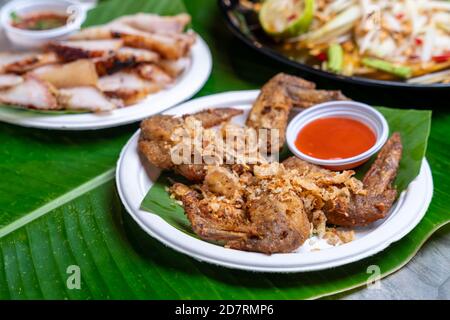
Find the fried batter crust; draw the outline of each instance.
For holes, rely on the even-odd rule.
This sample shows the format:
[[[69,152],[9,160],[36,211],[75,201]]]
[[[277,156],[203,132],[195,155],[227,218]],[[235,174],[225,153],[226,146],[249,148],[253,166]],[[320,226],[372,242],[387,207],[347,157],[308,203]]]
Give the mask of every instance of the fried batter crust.
[[[262,87],[261,92],[254,104],[247,120],[246,125],[257,130],[261,129],[278,130],[279,142],[272,146],[271,137],[268,138],[268,151],[275,152],[284,146],[285,139],[285,133],[288,121],[289,113],[293,107],[303,108],[307,108],[319,103],[335,100],[348,100],[340,91],[335,91],[315,90],[315,84],[298,77],[280,73],[275,76],[271,79]]]
[[[335,225],[347,227],[365,226],[386,216],[397,196],[397,192],[395,188],[392,184],[397,174],[400,161],[402,154],[402,147],[401,138],[399,133],[394,133],[379,153],[376,159],[364,177],[362,182],[367,194],[351,194],[349,198],[345,197],[340,197],[326,202],[323,210],[327,218],[327,222]],[[301,172],[305,171],[326,173],[331,171],[324,169],[296,158],[292,157],[283,162],[284,166],[289,169],[295,169]]]
[[[141,132],[138,147],[140,152],[150,163],[159,168],[164,169],[172,169],[192,181],[202,181],[206,175],[204,165],[196,164],[190,164],[175,165],[172,161],[170,151],[172,144],[171,136],[174,130],[183,124],[183,118],[178,118],[167,115],[155,115],[141,122]],[[210,110],[204,110],[193,115],[196,119],[202,122],[203,127],[208,128],[218,125],[223,122],[227,121],[233,117],[242,113],[242,110],[230,108],[221,108]]]

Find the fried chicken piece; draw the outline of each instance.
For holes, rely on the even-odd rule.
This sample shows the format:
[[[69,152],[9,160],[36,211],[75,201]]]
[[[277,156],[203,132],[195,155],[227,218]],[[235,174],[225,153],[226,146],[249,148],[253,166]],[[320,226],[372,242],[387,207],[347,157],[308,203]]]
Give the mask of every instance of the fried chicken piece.
[[[345,100],[349,99],[343,95],[341,91],[329,90],[314,90],[299,88],[292,90],[288,88],[289,94],[292,101],[294,107],[299,108],[305,109],[324,102],[332,101]]]
[[[262,87],[261,92],[254,104],[251,110],[246,123],[247,126],[257,129],[273,129],[278,130],[279,143],[276,145],[272,145],[272,137],[269,137],[267,141],[268,145],[268,150],[275,152],[279,150],[283,145],[285,141],[285,133],[288,121],[288,117],[293,105],[286,88],[289,86],[304,88],[314,88],[315,84],[296,77],[280,73],[271,79]]]
[[[240,208],[230,201],[223,199],[223,194],[228,199],[236,196],[231,188],[235,185],[234,179],[229,177],[231,173],[223,173],[228,169],[221,167],[218,172],[216,166],[212,177],[209,172],[204,184],[204,189],[214,193],[202,199],[201,194],[184,185],[176,184],[172,187],[172,193],[182,201],[185,211],[195,233],[203,239],[210,241],[221,242],[229,248],[248,251],[261,252],[266,254],[290,252],[296,249],[306,241],[310,234],[310,224],[304,209],[302,200],[293,192],[287,194],[273,193],[269,191],[259,197],[248,202],[245,207]],[[225,182],[225,187],[220,186],[221,182]]]
[[[182,126],[184,122],[183,118],[178,118],[167,115],[156,115],[144,120],[141,124],[141,132],[139,144],[139,150],[150,163],[159,168],[163,169],[174,170],[188,179],[192,181],[201,181],[204,179],[206,172],[203,164],[183,164],[175,165],[172,160],[170,152],[173,145],[172,136],[174,131]],[[201,122],[204,128],[210,128],[228,120],[237,115],[242,114],[242,110],[227,108],[218,108],[220,109],[205,110],[192,115]]]
[[[262,196],[257,200],[251,201],[248,205],[248,213],[250,222],[249,227],[257,231],[253,234],[247,234],[243,237],[227,242],[226,246],[233,249],[261,252],[266,254],[291,252],[303,244],[310,237],[310,224],[307,216],[304,210],[302,201],[294,192],[288,197],[272,193]]]
[[[318,103],[334,100],[348,99],[338,91],[315,90],[315,84],[298,77],[280,73],[275,76],[271,79],[262,87],[261,92],[254,104],[247,120],[246,125],[257,130],[262,129],[277,130],[278,139],[269,135],[275,132],[269,131],[267,142],[269,151],[276,152],[283,147],[285,140],[285,133],[288,121],[288,117],[290,112],[293,107],[297,107],[306,108]]]
[[[357,194],[351,193],[349,197],[338,197],[326,202],[323,210],[327,218],[327,222],[336,225],[346,227],[365,226],[385,217],[396,198],[397,194],[396,190],[392,185],[397,173],[402,154],[402,147],[401,138],[399,133],[394,133],[379,153],[376,159],[362,180],[364,190],[366,190],[366,194]],[[300,172],[321,173],[325,178],[333,172],[308,163],[297,158],[293,157],[284,161],[283,164],[287,169],[295,169]]]
[[[170,189],[176,198],[181,200],[187,216],[195,233],[205,240],[224,243],[225,247],[240,250],[259,252],[267,254],[290,252],[302,245],[310,235],[310,225],[304,209],[302,200],[293,193],[288,196],[269,192],[261,197],[250,202],[247,209],[239,208],[221,198],[208,197],[202,199],[201,194],[184,185],[177,183]]]

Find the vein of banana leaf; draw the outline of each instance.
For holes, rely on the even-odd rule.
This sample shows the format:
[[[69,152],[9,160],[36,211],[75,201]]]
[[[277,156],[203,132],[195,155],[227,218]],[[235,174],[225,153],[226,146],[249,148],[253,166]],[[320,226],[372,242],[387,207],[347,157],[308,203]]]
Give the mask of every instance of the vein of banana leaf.
[[[75,199],[81,195],[88,192],[105,183],[113,179],[115,175],[115,168],[112,168],[88,181],[84,183],[78,187],[62,195],[48,203],[36,209],[22,217],[10,224],[0,229],[0,238],[1,238],[9,234],[44,215],[61,206]]]

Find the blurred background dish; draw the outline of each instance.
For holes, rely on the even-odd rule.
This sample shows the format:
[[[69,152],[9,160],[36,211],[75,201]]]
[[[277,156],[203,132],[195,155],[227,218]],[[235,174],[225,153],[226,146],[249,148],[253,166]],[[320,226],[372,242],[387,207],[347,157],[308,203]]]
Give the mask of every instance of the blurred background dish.
[[[286,39],[285,33],[279,33],[277,37],[267,31],[267,25],[264,29],[260,21],[264,21],[260,10],[255,10],[252,4],[260,5],[261,1],[219,0],[219,6],[227,24],[235,36],[252,48],[276,61],[280,62],[280,69],[292,71],[294,68],[297,74],[316,82],[323,87],[332,88],[338,88],[353,99],[372,104],[380,104],[407,107],[432,107],[439,108],[442,103],[450,97],[450,83],[425,83],[408,82],[397,77],[385,78],[381,77],[377,79],[353,75],[349,76],[332,72],[326,68],[321,68],[305,62],[301,62],[285,51],[280,49],[280,39]],[[284,29],[289,30],[289,23]]]

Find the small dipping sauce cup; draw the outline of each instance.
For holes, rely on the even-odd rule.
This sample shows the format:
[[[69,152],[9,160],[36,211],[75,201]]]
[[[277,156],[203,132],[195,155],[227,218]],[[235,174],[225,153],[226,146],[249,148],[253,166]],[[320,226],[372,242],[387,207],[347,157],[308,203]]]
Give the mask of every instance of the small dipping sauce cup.
[[[86,13],[88,6],[77,1],[69,0],[14,0],[4,5],[0,13],[0,23],[7,37],[14,46],[18,49],[38,49],[45,45],[51,41],[60,40],[79,30],[86,17]],[[62,26],[46,30],[28,30],[19,28],[14,26],[14,18],[18,18],[31,15],[46,14],[67,15],[67,22]]]
[[[344,170],[354,168],[363,164],[379,151],[387,141],[389,130],[387,122],[383,115],[375,109],[366,104],[349,101],[333,101],[314,106],[300,113],[291,120],[287,128],[286,137],[288,146],[292,153],[303,160],[333,170]]]

